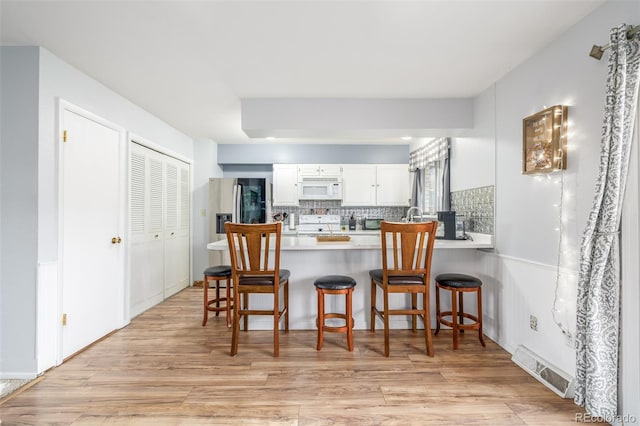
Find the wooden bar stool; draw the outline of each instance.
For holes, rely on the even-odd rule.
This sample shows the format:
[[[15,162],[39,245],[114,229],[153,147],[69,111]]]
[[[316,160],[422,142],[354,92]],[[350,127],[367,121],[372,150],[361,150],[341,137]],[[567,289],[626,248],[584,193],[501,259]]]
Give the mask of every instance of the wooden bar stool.
[[[314,281],[314,285],[317,291],[318,306],[317,329],[318,327],[317,350],[321,349],[323,345],[323,334],[325,331],[330,332],[346,332],[347,338],[348,350],[353,352],[353,329],[354,321],[352,315],[352,297],[356,282],[352,277],[340,275],[327,275],[319,278]],[[346,295],[346,313],[325,313],[324,304],[324,298],[325,294],[338,295],[342,294]],[[346,325],[340,326],[332,326],[326,325],[325,321],[332,318],[344,319]]]
[[[436,283],[436,329],[435,334],[437,335],[440,329],[440,324],[446,325],[452,328],[453,332],[453,349],[457,349],[458,345],[458,331],[462,332],[465,330],[478,330],[479,340],[484,348],[486,345],[483,339],[482,326],[482,293],[481,291],[482,281],[475,277],[463,274],[453,273],[438,274],[435,279]],[[477,296],[477,316],[464,312],[463,299],[463,295],[468,292],[476,292]],[[451,291],[451,301],[452,311],[440,312],[440,289]],[[464,324],[464,318],[470,319],[474,323]],[[450,316],[451,321],[444,318]]]
[[[231,267],[227,265],[210,266],[204,270],[204,276],[203,284],[204,292],[204,314],[202,326],[207,324],[209,312],[215,312],[217,317],[222,310],[226,312],[227,327],[231,327],[231,308],[233,299],[231,296],[231,280],[232,274]],[[208,295],[209,285],[209,281],[215,281],[215,298],[209,299]],[[220,290],[222,288],[226,288],[226,295],[221,297]],[[226,281],[225,287],[220,286],[220,281]],[[222,307],[221,302],[225,302]]]

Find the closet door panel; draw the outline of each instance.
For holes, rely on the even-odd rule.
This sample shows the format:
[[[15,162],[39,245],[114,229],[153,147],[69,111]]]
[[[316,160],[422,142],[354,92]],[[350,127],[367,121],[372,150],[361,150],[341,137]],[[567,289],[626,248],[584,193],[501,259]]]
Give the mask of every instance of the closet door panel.
[[[174,159],[168,159],[165,164],[166,172],[166,187],[165,191],[167,204],[165,216],[166,220],[165,233],[165,243],[164,248],[165,258],[164,269],[165,267],[164,298],[169,297],[187,286],[189,282],[189,199],[189,165]]]

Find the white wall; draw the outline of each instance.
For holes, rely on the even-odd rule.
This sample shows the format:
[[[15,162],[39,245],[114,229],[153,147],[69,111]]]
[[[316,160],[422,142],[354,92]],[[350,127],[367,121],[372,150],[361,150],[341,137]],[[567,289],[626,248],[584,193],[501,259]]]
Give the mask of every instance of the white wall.
[[[196,160],[193,172],[193,197],[192,201],[193,213],[192,233],[193,237],[193,259],[192,266],[194,280],[202,280],[202,273],[209,265],[209,253],[206,246],[209,242],[209,226],[211,213],[208,209],[209,205],[209,177],[223,177],[222,169],[217,163],[217,145],[211,140],[194,140],[194,157]]]
[[[451,146],[451,192],[480,187],[494,185],[495,179],[495,89],[491,87],[474,99],[473,106],[474,123],[473,136],[453,138]]]
[[[487,96],[495,89],[496,181],[496,253],[479,253],[479,271],[487,285],[485,312],[489,334],[511,352],[521,343],[572,375],[575,369],[575,352],[554,322],[551,314],[556,284],[560,231],[562,225],[563,252],[560,265],[568,285],[567,292],[560,292],[568,299],[558,305],[562,311],[559,318],[569,324],[574,332],[575,312],[575,290],[580,239],[592,201],[598,166],[600,135],[607,67],[607,53],[601,62],[587,56],[591,44],[607,44],[609,29],[622,23],[637,24],[640,17],[640,3],[616,1],[606,3],[534,56],[508,74],[480,97]],[[554,104],[569,105],[569,138],[568,167],[565,172],[539,178],[521,174],[522,142],[522,118]],[[538,318],[538,332],[529,329],[529,314]],[[561,221],[559,206],[562,180],[564,180],[563,217]],[[481,128],[491,128],[491,123],[478,123]]]
[[[6,48],[2,47],[2,169],[3,177],[2,238],[4,250],[2,260],[2,311],[0,318],[3,327],[1,352],[2,360],[0,375],[7,377],[33,376],[51,365],[36,365],[36,353],[42,354],[42,347],[37,351],[36,330],[36,318],[37,292],[52,294],[51,286],[57,283],[48,276],[41,276],[41,283],[36,283],[36,271],[39,265],[47,265],[46,270],[55,274],[58,251],[57,136],[57,99],[63,99],[123,127],[165,149],[189,159],[193,158],[193,140],[79,71],[44,49],[35,47]],[[21,197],[5,196],[5,182],[15,182],[14,188],[20,191]],[[12,253],[21,257],[19,261],[12,260],[12,256],[7,256],[7,238],[11,238]],[[23,109],[24,113],[12,118],[6,105],[10,105],[17,114]],[[9,77],[18,85],[4,84]],[[20,253],[23,248],[34,253]]]

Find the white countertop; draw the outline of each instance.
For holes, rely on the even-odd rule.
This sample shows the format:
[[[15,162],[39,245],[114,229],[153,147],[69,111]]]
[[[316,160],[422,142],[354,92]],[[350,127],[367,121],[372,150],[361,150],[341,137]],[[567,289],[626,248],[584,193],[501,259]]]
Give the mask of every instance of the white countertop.
[[[348,233],[351,237],[350,241],[326,242],[318,242],[314,236],[304,236],[282,235],[281,240],[281,251],[300,250],[380,250],[380,238],[379,231],[361,231],[354,234]],[[435,249],[470,249],[493,248],[493,236],[488,234],[469,233],[473,240],[449,240],[437,239],[435,243]],[[228,250],[227,241],[224,239],[219,241],[207,244],[208,250]]]

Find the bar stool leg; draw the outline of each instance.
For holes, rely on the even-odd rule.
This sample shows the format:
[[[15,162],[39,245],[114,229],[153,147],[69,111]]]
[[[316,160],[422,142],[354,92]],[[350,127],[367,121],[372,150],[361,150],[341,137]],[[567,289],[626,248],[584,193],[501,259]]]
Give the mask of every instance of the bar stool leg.
[[[440,306],[440,288],[438,284],[436,284],[435,297],[436,295],[436,329],[434,335],[438,335],[440,328],[441,315]]]
[[[463,302],[464,292],[458,292],[459,310],[458,308],[459,318],[458,324],[460,325],[464,325],[464,306]],[[464,329],[460,328],[459,332],[464,335]]]
[[[324,321],[325,321],[324,316],[324,292],[320,289],[318,289],[317,292],[318,307],[317,326],[318,331],[317,342],[317,350],[320,351],[323,345]]]
[[[477,292],[477,309],[478,313],[477,316],[477,320],[479,327],[478,331],[479,333],[479,339],[483,347],[487,347],[483,339],[483,330],[482,323],[483,325],[482,310],[482,294],[481,287],[478,287]]]
[[[354,350],[353,339],[353,329],[352,304],[352,297],[353,289],[349,289],[346,295],[346,316],[347,334],[347,338],[348,348],[351,353]]]
[[[451,289],[452,321],[453,343],[453,349],[457,349],[458,345],[458,329],[457,306],[457,292],[455,289]]]
[[[230,328],[231,326],[231,279],[227,277],[226,284],[226,313],[227,327]]]
[[[204,301],[204,313],[203,317],[202,326],[206,326],[208,319],[208,294],[209,280],[208,282],[206,275],[205,278],[203,282],[203,289],[204,295],[203,293]]]
[[[376,301],[377,291],[377,287],[373,280],[371,280],[371,299],[370,326],[370,330],[371,332],[375,332],[375,323],[376,319],[375,312]]]
[[[219,308],[220,306],[220,281],[216,279],[215,281],[216,299],[216,308]],[[219,310],[216,310],[215,315],[216,317],[219,316]]]

